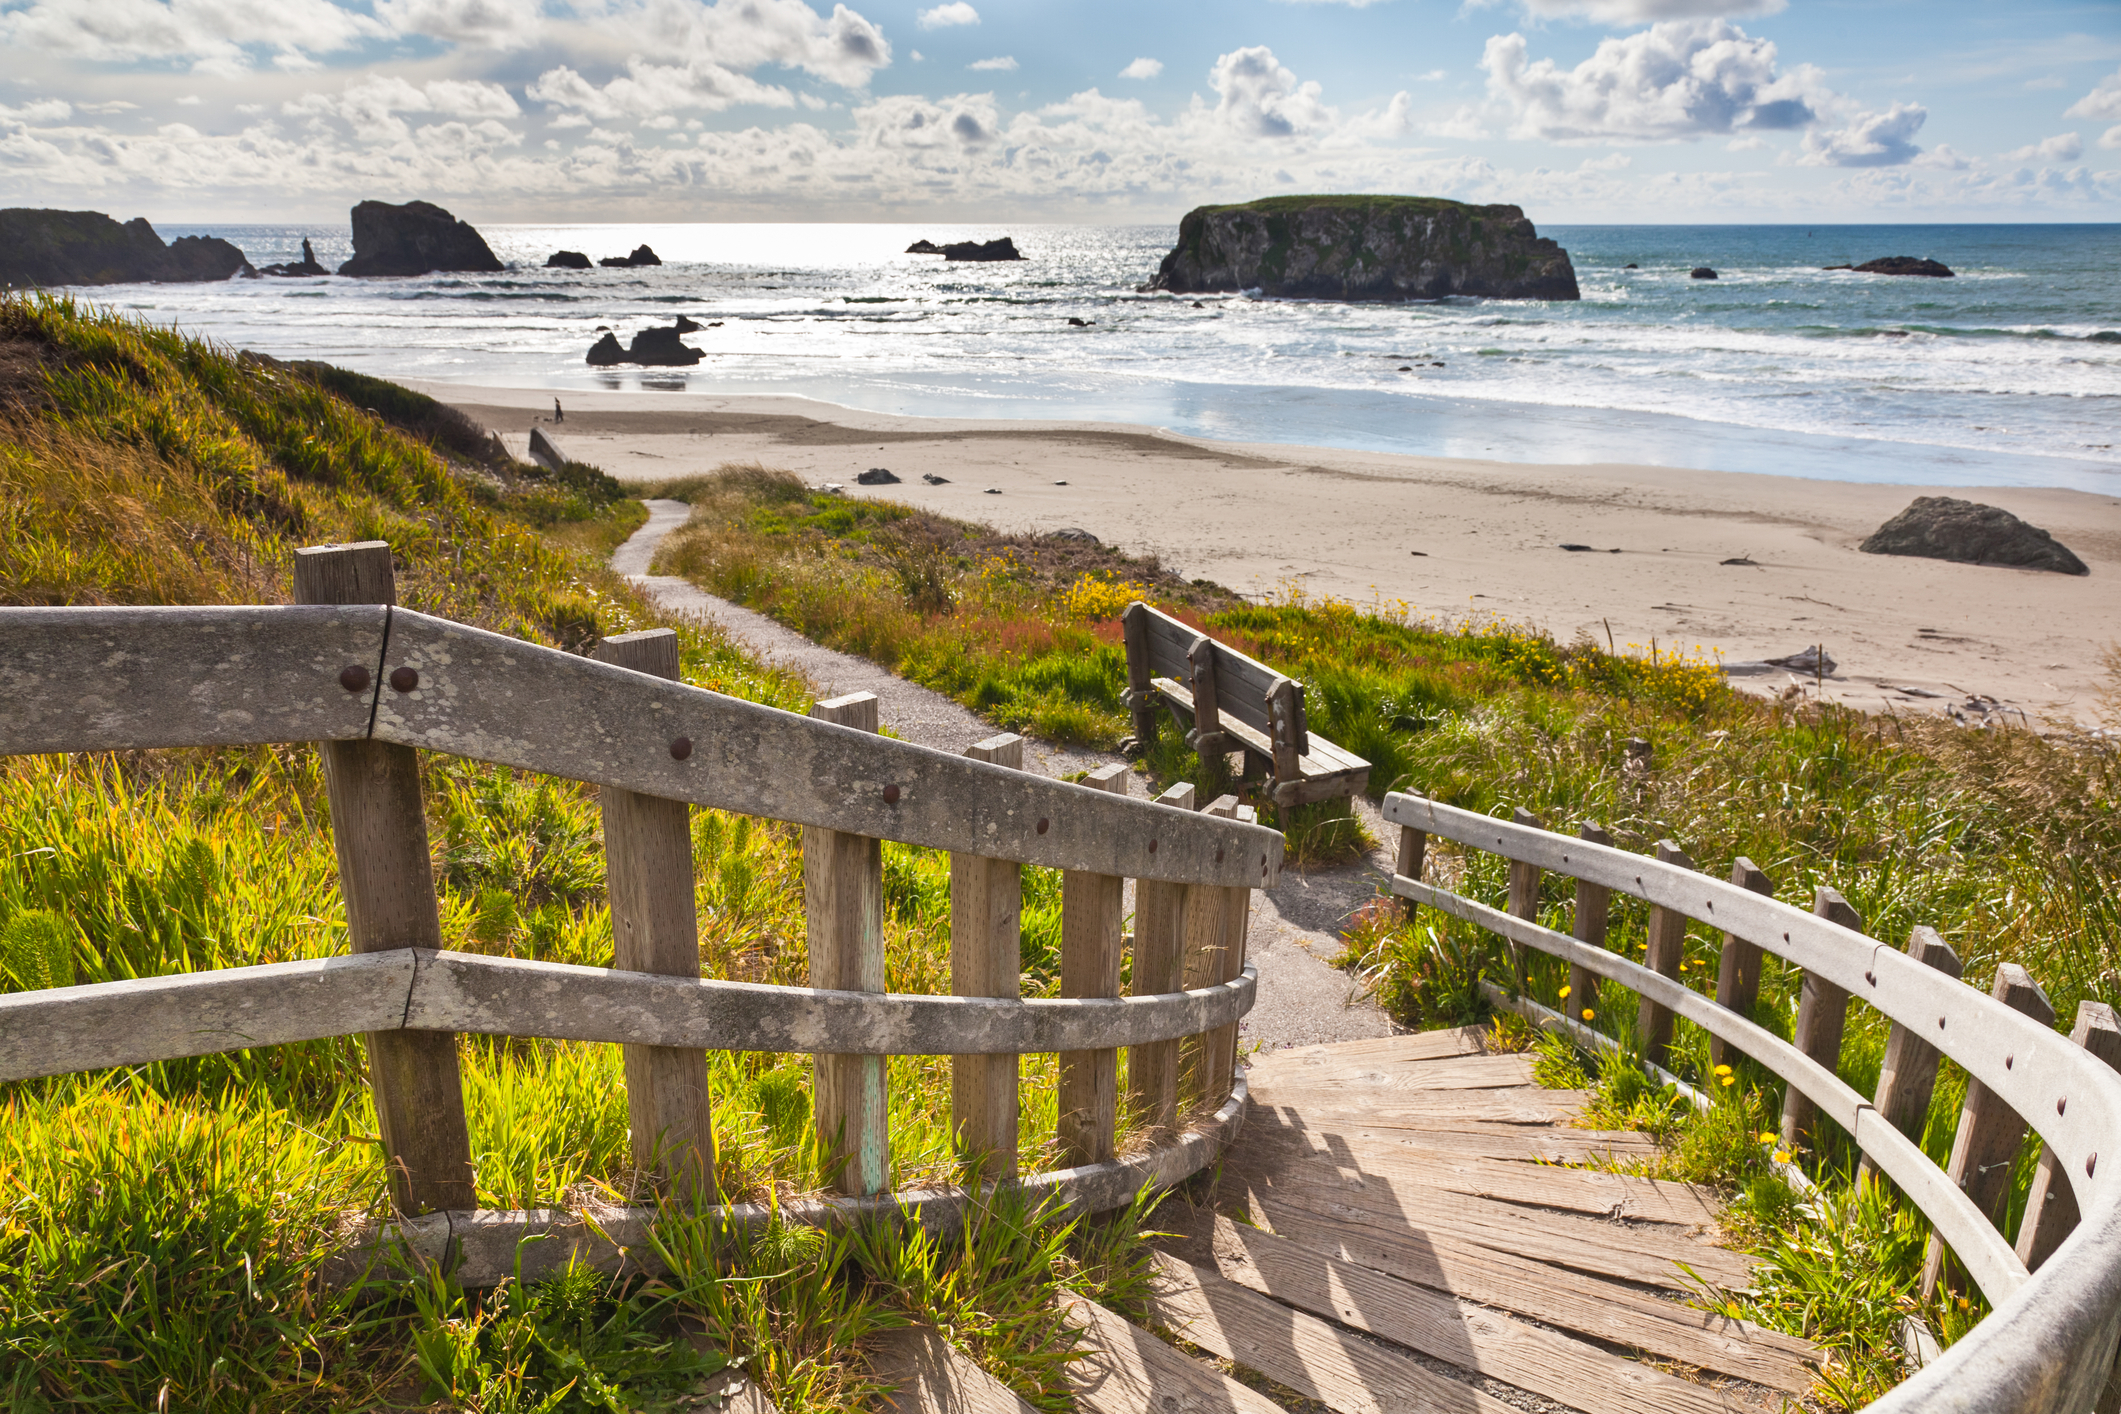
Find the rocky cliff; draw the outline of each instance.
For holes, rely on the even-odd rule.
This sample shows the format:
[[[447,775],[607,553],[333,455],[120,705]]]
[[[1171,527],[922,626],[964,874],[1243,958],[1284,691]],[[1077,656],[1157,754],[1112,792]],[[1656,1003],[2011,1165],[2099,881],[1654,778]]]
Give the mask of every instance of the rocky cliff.
[[[240,249],[220,238],[182,237],[167,246],[144,217],[121,224],[104,213],[19,208],[0,210],[0,284],[9,287],[212,281],[255,273]]]
[[[354,255],[336,272],[344,277],[411,276],[440,271],[498,272],[504,268],[475,228],[429,202],[415,201],[399,205],[366,200],[352,208],[351,220]]]
[[[1439,198],[1388,196],[1278,197],[1239,205],[1196,208],[1182,220],[1178,242],[1145,290],[1197,293],[1258,288],[1267,296],[1348,300],[1409,300],[1464,296],[1556,300],[1580,298],[1569,254],[1550,239],[1539,237],[1518,206],[1474,206]]]

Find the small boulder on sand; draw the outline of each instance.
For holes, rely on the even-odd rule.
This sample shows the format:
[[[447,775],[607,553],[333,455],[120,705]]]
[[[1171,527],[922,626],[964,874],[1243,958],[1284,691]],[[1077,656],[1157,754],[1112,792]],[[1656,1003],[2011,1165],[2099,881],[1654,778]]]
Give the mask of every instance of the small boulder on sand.
[[[900,484],[901,478],[886,468],[871,468],[857,475],[857,483],[863,485],[881,485]]]
[[[1858,546],[1865,553],[1927,557],[1963,563],[2027,568],[2087,576],[2089,567],[2048,533],[1999,508],[1951,497],[1918,497],[1907,509],[1882,526]]]

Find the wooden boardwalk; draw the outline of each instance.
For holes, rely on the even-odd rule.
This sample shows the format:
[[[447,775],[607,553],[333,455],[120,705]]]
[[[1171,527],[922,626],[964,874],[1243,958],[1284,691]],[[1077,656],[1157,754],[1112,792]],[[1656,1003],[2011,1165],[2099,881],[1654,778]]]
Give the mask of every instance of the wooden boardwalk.
[[[1152,1324],[1217,1363],[1207,1363],[1106,1311],[1083,1310],[1102,1356],[1079,1365],[1077,1401],[1084,1414],[1188,1414],[1219,1409],[1269,1414],[1277,1405],[1229,1373],[1248,1370],[1341,1414],[1565,1408],[1595,1414],[1776,1410],[1810,1386],[1815,1353],[1804,1341],[1747,1327],[1683,1303],[1690,1288],[1680,1263],[1714,1285],[1746,1285],[1749,1260],[1718,1245],[1711,1197],[1685,1185],[1559,1165],[1601,1154],[1649,1154],[1646,1136],[1570,1128],[1583,1096],[1537,1088],[1528,1056],[1486,1053],[1479,1030],[1466,1029],[1284,1051],[1264,1057],[1250,1070],[1251,1111],[1208,1207],[1166,1203],[1157,1225],[1184,1230],[1162,1256]]]

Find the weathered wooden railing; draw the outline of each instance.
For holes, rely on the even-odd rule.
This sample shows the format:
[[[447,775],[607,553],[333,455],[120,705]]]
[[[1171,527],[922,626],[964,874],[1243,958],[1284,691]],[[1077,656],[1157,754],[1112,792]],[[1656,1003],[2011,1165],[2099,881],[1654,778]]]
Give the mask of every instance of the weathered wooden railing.
[[[1852,1136],[1866,1168],[1891,1179],[1928,1219],[1934,1234],[1923,1283],[1955,1282],[1946,1249],[1991,1303],[1993,1314],[1871,1408],[2074,1414],[2121,1407],[2115,1352],[2121,1332],[2121,1073],[2121,1029],[2105,1004],[2083,1003],[2071,1038],[2055,1033],[2047,1000],[2019,966],[2003,964],[1990,996],[1960,982],[1958,959],[1930,928],[1916,928],[1906,952],[1864,935],[1857,915],[1833,889],[1819,888],[1812,913],[1773,900],[1766,875],[1741,858],[1727,883],[1694,871],[1676,844],[1662,843],[1654,860],[1613,848],[1595,824],[1573,837],[1547,832],[1524,810],[1508,822],[1395,791],[1384,800],[1384,818],[1402,828],[1393,891],[1412,907],[1424,904],[1569,963],[1568,1017],[1519,996],[1508,1000],[1544,1022],[1597,1046],[1581,1012],[1596,1009],[1594,978],[1613,979],[1639,995],[1636,1041],[1662,1060],[1677,1016],[1710,1033],[1716,1064],[1738,1051],[1787,1081],[1782,1140],[1801,1140],[1824,1116]],[[1421,880],[1429,839],[1445,839],[1510,860],[1510,906],[1499,910]],[[1867,1100],[1836,1075],[1848,1001],[1857,997],[1892,1021],[1878,1094]],[[1949,1168],[1935,1166],[1918,1145],[1941,1054],[1963,1067],[1970,1078]],[[1804,971],[1793,1044],[1751,1021],[1763,952],[1776,954]],[[1628,894],[1652,905],[1646,964],[1621,957],[1603,946],[1611,895]],[[1724,932],[1717,996],[1711,999],[1680,981],[1684,931],[1691,919]],[[2031,1126],[2044,1145],[2015,1248],[2002,1233],[2012,1171]],[[1536,922],[1542,870],[1577,881],[1573,937]]]
[[[622,1043],[636,1162],[662,1167],[664,1202],[712,1203],[715,1167],[704,1050],[812,1053],[815,1115],[838,1197],[782,1209],[814,1221],[897,1209],[947,1223],[966,1198],[958,1188],[891,1192],[884,1057],[911,1054],[954,1056],[953,1126],[969,1177],[1016,1179],[1018,1055],[1060,1053],[1062,1169],[1016,1180],[1082,1210],[1109,1209],[1201,1169],[1234,1137],[1244,1104],[1232,1038],[1256,985],[1242,958],[1249,891],[1277,880],[1284,842],[1227,799],[1193,811],[1190,793],[1128,800],[1120,767],[1073,785],[1021,772],[1021,739],[998,736],[960,757],[879,736],[872,696],[819,703],[809,719],[681,684],[668,630],[605,640],[595,661],[394,607],[389,549],[375,542],[300,551],[293,607],[0,609],[0,754],[317,742],[323,752],[352,956],[0,995],[0,1082],[362,1033],[399,1222],[371,1245],[455,1257],[470,1283],[506,1275],[525,1236],[559,1237],[527,1249],[526,1271],[548,1269],[578,1250],[602,1264],[640,1260],[653,1210],[477,1212],[456,1032]],[[601,787],[617,966],[612,971],[443,950],[416,748],[571,778]],[[700,978],[689,831],[691,803],[801,824],[812,988],[779,987]],[[881,840],[951,850],[953,996],[885,993]],[[1063,869],[1062,998],[1022,1000],[1019,984],[1020,865]],[[1128,1047],[1135,1104],[1151,1121],[1145,1150],[1116,1154],[1117,1050]],[[1122,882],[1133,877],[1147,903],[1133,996],[1120,996]],[[1182,1116],[1177,1043],[1201,1040]]]

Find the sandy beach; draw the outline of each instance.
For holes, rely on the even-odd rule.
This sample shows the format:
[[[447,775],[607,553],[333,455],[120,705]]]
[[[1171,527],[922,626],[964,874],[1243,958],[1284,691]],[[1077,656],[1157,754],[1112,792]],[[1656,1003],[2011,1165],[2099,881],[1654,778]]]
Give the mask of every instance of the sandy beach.
[[[1732,664],[1783,656],[1818,642],[1838,664],[1825,694],[1867,709],[1933,713],[1977,693],[2024,712],[2029,720],[2094,720],[2105,648],[2121,640],[2121,498],[2069,490],[1890,486],[1618,464],[1538,465],[1201,440],[1127,424],[1006,422],[892,417],[799,398],[623,393],[565,394],[566,421],[554,427],[550,391],[417,385],[500,432],[519,455],[538,424],[571,454],[630,482],[652,481],[753,460],[844,489],[1017,530],[1087,529],[1109,544],[1256,597],[1297,585],[1314,594],[1408,602],[1421,615],[1494,617],[1542,626],[1564,641],[1584,634],[1617,647],[1716,653]],[[1857,543],[1919,495],[1935,493],[1998,505],[2051,532],[2092,569],[2087,577],[1859,553]],[[1745,689],[1776,693],[1813,680],[1779,671],[1733,677]],[[893,470],[901,485],[860,488],[854,478],[870,466]]]

